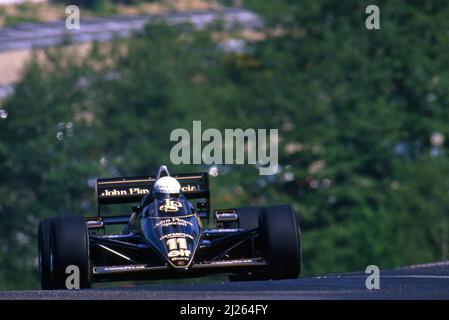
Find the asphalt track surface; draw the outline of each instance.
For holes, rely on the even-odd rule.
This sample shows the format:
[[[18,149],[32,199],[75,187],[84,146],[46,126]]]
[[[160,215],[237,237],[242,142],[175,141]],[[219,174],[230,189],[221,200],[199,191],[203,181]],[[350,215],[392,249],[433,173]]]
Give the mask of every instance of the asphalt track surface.
[[[219,282],[137,286],[133,287],[121,287],[104,289],[70,290],[45,291],[41,290],[11,291],[0,291],[0,300],[9,300],[28,299],[35,300],[50,300],[54,299],[67,300],[157,300],[184,300],[188,299],[195,300],[278,300],[304,300],[327,299],[337,300],[382,299],[417,299],[421,300],[434,299],[449,299],[449,261],[437,263],[411,266],[398,269],[381,271],[380,276],[380,289],[366,290],[365,282],[368,275],[363,272],[345,273],[332,275],[303,278],[296,280],[268,281],[238,282]]]

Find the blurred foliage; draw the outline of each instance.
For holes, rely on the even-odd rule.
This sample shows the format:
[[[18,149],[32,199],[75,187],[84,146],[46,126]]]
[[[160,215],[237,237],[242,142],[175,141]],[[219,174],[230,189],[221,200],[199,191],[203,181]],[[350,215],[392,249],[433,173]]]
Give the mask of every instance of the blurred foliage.
[[[432,145],[429,138],[436,133],[449,138],[449,98],[446,93],[449,89],[449,4],[445,1],[334,1],[289,1],[247,0],[242,4],[260,13],[266,20],[266,34],[263,40],[246,42],[244,51],[230,52],[220,49],[210,31],[195,31],[188,26],[176,27],[152,25],[129,39],[113,41],[110,45],[96,44],[85,58],[74,57],[57,48],[48,50],[45,62],[33,59],[13,94],[4,104],[9,116],[0,120],[0,251],[0,288],[25,288],[37,286],[35,238],[38,218],[73,213],[88,215],[94,213],[92,179],[101,176],[139,175],[153,173],[159,164],[166,163],[175,172],[207,170],[206,166],[170,166],[170,132],[177,127],[191,129],[193,120],[202,120],[202,128],[279,128],[280,138],[279,154],[280,172],[272,176],[259,176],[255,166],[219,166],[220,176],[211,178],[213,207],[259,204],[292,203],[299,212],[302,234],[304,271],[306,275],[363,269],[371,263],[383,268],[447,259],[449,235],[449,167],[447,143]],[[370,31],[365,28],[365,7],[377,3],[381,11],[381,30]]]
[[[15,10],[15,14],[10,14],[5,8],[0,6],[0,26],[4,25],[7,26],[13,26],[22,23],[34,23],[39,22],[39,18],[33,5],[27,2],[16,5]]]

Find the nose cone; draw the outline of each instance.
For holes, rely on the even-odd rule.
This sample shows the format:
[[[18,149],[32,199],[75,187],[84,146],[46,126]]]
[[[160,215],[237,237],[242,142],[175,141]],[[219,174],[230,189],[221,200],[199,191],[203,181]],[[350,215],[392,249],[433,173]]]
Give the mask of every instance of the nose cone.
[[[172,200],[162,201],[157,200],[148,206],[148,215],[141,219],[141,227],[146,240],[150,243],[152,248],[156,249],[164,259],[168,262],[171,267],[185,269],[189,267],[192,262],[199,244],[201,232],[201,227],[195,214],[190,212],[185,202],[180,202]]]

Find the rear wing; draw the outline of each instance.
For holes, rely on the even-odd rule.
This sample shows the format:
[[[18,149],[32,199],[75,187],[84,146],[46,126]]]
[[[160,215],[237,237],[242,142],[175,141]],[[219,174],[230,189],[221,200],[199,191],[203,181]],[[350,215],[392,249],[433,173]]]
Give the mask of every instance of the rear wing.
[[[138,177],[104,178],[97,179],[96,184],[96,194],[98,214],[101,217],[101,206],[109,204],[137,203],[141,201],[144,196],[152,192],[152,188],[155,181],[155,176],[142,176]],[[208,173],[204,173],[180,174],[175,174],[170,176],[177,179],[181,186],[181,191],[184,196],[189,199],[203,199],[207,204],[200,207],[207,212],[208,217],[210,198]]]

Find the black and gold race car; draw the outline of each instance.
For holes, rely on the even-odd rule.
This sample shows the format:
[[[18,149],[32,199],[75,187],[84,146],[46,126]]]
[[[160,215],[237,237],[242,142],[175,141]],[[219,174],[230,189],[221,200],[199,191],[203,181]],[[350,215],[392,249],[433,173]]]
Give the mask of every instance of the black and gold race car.
[[[210,199],[207,173],[181,174],[171,175],[181,184],[181,193],[162,200],[152,196],[152,187],[156,180],[169,173],[163,165],[156,176],[98,179],[96,183],[96,191],[98,206],[98,215],[93,217],[71,216],[59,216],[40,220],[38,232],[38,257],[42,289],[65,289],[68,275],[74,266],[79,269],[79,288],[89,288],[93,282],[121,280],[188,278],[220,273],[229,275],[231,281],[270,279],[290,279],[299,277],[301,269],[301,256],[300,233],[295,210],[289,205],[253,206],[215,210],[213,214],[214,222],[210,223]],[[132,203],[127,214],[104,213],[105,209],[119,208]]]

